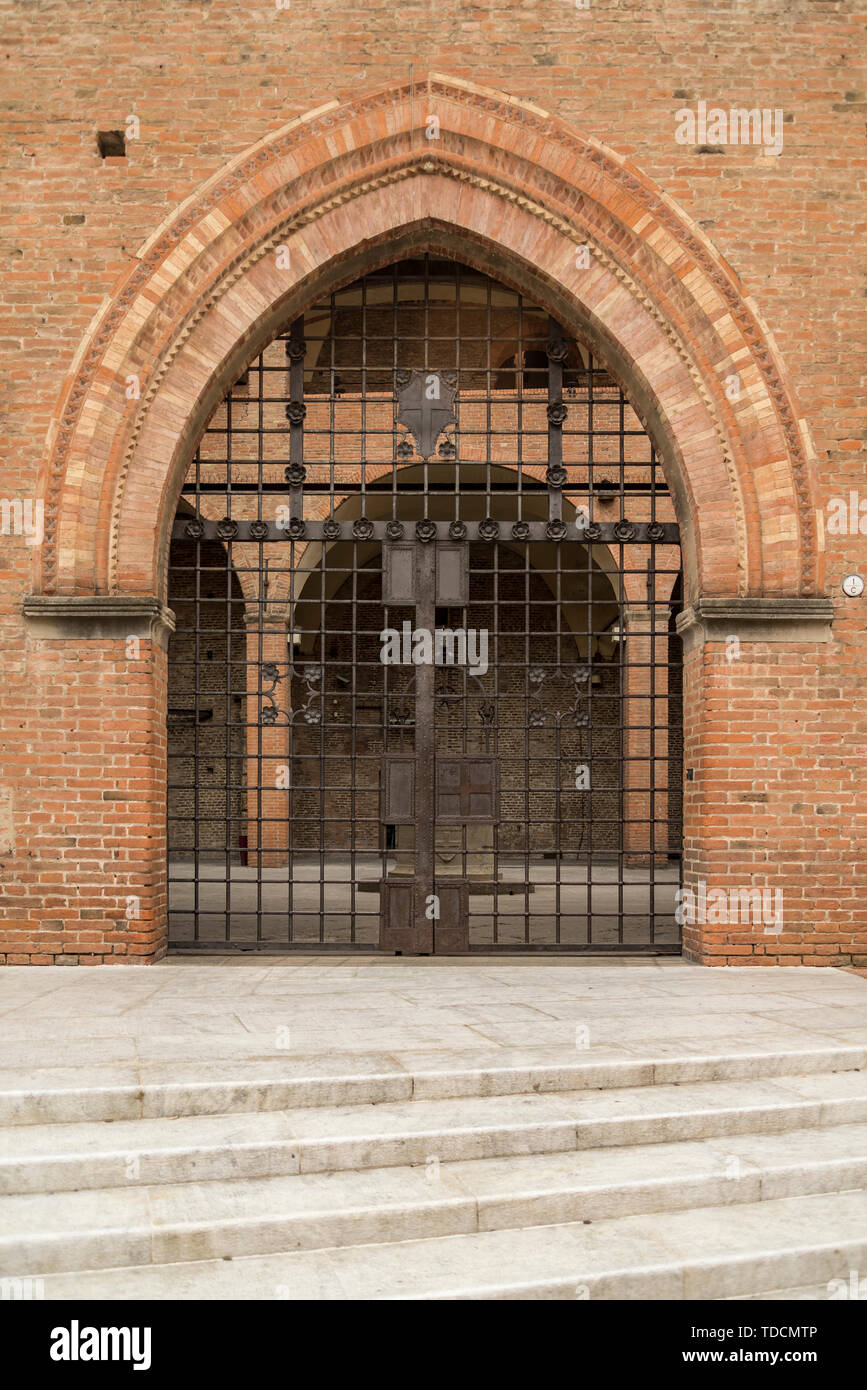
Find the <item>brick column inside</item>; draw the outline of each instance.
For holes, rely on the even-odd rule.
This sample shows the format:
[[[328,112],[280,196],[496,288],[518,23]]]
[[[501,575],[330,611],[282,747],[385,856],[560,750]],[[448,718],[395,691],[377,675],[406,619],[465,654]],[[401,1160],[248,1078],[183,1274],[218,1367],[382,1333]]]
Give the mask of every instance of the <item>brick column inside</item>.
[[[668,610],[645,605],[626,605],[622,612],[623,639],[625,643],[623,674],[623,845],[627,866],[638,867],[668,863],[669,841],[668,807],[669,743],[668,655],[669,651]]]
[[[246,612],[247,637],[246,641],[247,681],[246,710],[246,828],[248,864],[253,868],[259,861],[263,867],[286,866],[289,862],[289,792],[287,785],[290,744],[288,723],[290,690],[287,660],[287,635],[285,622],[263,617],[258,605],[250,605]],[[280,678],[274,687],[273,699],[278,711],[275,723],[267,722],[274,706],[265,694],[275,684],[264,669],[270,662],[275,666]]]

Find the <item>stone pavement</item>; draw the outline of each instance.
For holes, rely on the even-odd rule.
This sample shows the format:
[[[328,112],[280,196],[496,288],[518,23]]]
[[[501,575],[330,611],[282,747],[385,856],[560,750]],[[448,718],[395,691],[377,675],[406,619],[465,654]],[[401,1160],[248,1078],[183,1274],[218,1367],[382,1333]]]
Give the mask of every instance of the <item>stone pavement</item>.
[[[411,1067],[418,1061],[447,1063],[450,1055],[505,1064],[528,1059],[574,1059],[577,1050],[593,1061],[616,1056],[723,1053],[867,1044],[867,981],[850,972],[793,967],[706,969],[678,959],[548,958],[340,958],[317,956],[170,957],[156,966],[83,969],[9,967],[0,972],[0,1071],[51,1068],[79,1085],[97,1069],[106,1082],[138,1078],[137,1068],[158,1064],[161,1074],[198,1074],[211,1063],[283,1057],[339,1066],[361,1055]]]

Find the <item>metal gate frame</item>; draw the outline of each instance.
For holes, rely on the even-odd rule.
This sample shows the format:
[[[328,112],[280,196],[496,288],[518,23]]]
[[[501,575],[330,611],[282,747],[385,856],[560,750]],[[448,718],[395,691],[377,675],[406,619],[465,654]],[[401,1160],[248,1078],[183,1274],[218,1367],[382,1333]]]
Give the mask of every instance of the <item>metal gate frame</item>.
[[[171,947],[184,950],[599,951],[677,952],[680,948],[672,900],[679,882],[680,844],[670,805],[679,798],[680,649],[672,621],[680,603],[678,527],[659,461],[624,392],[597,361],[553,319],[506,288],[461,264],[427,256],[377,271],[316,305],[258,355],[207,427],[185,481],[171,537],[179,631],[170,650],[169,890]],[[536,882],[529,820],[516,885],[493,889],[486,907],[483,875],[438,873],[437,767],[444,763],[438,707],[463,708],[460,759],[481,755],[466,742],[470,718],[499,732],[502,710],[500,646],[523,634],[524,732],[547,727],[556,746],[553,825],[553,910],[529,903],[551,899],[549,880]],[[420,663],[402,695],[382,672],[379,764],[411,742],[414,784],[412,874],[389,869],[388,818],[371,810],[370,781],[359,780],[358,707],[368,664],[359,655],[371,600],[359,591],[380,577],[382,613],[434,633],[443,612],[470,617],[470,553],[494,597],[524,583],[520,632],[496,634],[492,699],[470,701],[466,688],[443,695],[450,668]],[[560,877],[574,844],[563,845],[563,731],[587,728],[588,766],[614,760],[592,752],[594,663],[603,640],[616,651],[618,798],[616,866],[595,884],[613,911],[594,911],[594,871],[612,861],[594,851],[594,833],[616,818],[593,815],[593,790],[581,818],[587,876]],[[594,546],[616,557],[617,618],[597,632]],[[556,614],[551,659],[535,659],[530,620],[547,609],[547,598],[530,599],[531,576],[545,578]],[[349,878],[332,893],[329,797],[345,805]],[[517,844],[520,818],[504,818],[493,787],[517,756],[497,754],[492,784],[493,881],[499,883],[503,821]],[[318,763],[318,837],[292,763],[299,758]],[[583,581],[587,591],[585,628],[562,628],[567,592]],[[349,740],[349,780],[334,781],[328,743]],[[557,710],[544,704],[553,680],[573,681],[573,703]],[[498,794],[539,806],[527,752],[525,785]],[[287,739],[288,784],[275,789],[273,774],[282,729]],[[357,868],[368,852],[380,859],[379,894]],[[586,645],[586,661],[561,659],[572,638]],[[499,912],[497,899],[523,895],[524,912]],[[329,660],[328,643],[349,646],[352,662]],[[347,669],[345,692],[333,687],[331,666]],[[645,908],[630,912],[637,884],[647,887]],[[273,590],[282,585],[284,617],[275,622]],[[583,896],[586,939],[573,934]],[[309,864],[295,844],[312,837]],[[209,666],[218,645],[221,682]],[[273,908],[272,877],[285,897]],[[493,924],[473,936],[473,917]],[[297,617],[318,608],[318,625]],[[223,844],[207,830],[223,822]],[[471,857],[461,830],[463,870]],[[454,330],[439,332],[453,308]],[[225,770],[208,790],[217,761]],[[331,556],[346,557],[334,576]],[[617,932],[598,929],[610,917]]]

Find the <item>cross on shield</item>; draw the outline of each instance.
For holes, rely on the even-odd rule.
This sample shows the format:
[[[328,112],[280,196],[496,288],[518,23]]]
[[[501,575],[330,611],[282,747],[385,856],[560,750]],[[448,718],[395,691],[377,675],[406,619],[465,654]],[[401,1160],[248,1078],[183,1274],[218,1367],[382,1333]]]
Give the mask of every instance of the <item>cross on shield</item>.
[[[443,374],[416,370],[412,372],[407,383],[399,389],[397,421],[408,429],[414,438],[418,451],[422,458],[427,459],[433,454],[439,436],[448,425],[455,423],[454,402],[457,388]]]

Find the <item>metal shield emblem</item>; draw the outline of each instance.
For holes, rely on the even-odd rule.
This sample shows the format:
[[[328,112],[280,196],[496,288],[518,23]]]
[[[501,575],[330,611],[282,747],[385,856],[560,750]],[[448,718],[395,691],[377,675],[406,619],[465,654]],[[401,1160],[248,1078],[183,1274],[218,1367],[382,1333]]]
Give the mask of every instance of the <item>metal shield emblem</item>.
[[[455,422],[454,404],[456,393],[456,382],[453,373],[422,372],[417,370],[412,372],[407,382],[398,390],[398,407],[397,420],[411,432],[421,458],[428,459],[434,452],[438,438],[444,429]]]

